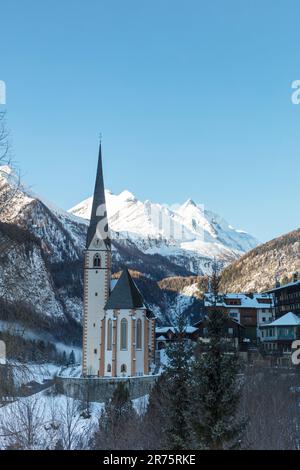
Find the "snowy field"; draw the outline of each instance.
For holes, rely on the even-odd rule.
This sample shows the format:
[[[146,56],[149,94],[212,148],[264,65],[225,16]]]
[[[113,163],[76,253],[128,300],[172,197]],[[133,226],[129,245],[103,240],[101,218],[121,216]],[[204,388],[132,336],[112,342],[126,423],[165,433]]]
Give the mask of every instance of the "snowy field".
[[[86,419],[84,411],[83,404],[77,401],[63,395],[53,395],[50,390],[46,390],[28,397],[18,399],[14,402],[0,408],[0,449],[13,448],[22,448],[39,450],[48,449],[81,449],[88,448],[90,439],[97,427],[99,418],[104,405],[99,403],[90,403],[90,417]]]
[[[105,404],[93,402],[88,403],[73,399],[64,395],[56,393],[51,381],[57,374],[76,377],[80,375],[80,366],[65,368],[52,364],[36,365],[28,365],[24,371],[22,367],[15,367],[15,380],[19,386],[24,385],[31,386],[33,391],[37,384],[46,386],[43,390],[25,397],[13,397],[0,407],[0,450],[9,449],[57,450],[62,449],[89,449],[92,437],[97,428]],[[149,397],[148,395],[132,401],[135,410],[140,414],[146,411]]]

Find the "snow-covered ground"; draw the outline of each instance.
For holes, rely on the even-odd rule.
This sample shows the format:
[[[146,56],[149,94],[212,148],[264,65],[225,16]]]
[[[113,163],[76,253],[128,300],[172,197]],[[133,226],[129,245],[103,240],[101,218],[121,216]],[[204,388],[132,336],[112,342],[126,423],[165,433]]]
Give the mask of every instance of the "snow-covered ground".
[[[59,374],[70,377],[79,377],[81,370],[80,365],[67,368],[62,368],[54,364],[34,364],[26,366],[15,364],[14,371],[15,381],[18,386],[34,383],[42,385],[46,383],[46,389],[28,396],[10,398],[7,403],[0,407],[0,450],[11,448],[20,448],[37,450],[70,449],[86,449],[90,447],[90,441],[97,428],[105,403],[92,402],[88,404],[55,392],[53,385],[47,382]],[[131,401],[134,408],[139,415],[145,413],[148,405],[149,395]],[[87,405],[89,414],[87,417]]]
[[[104,404],[91,402],[90,405],[90,418],[85,418],[83,412],[82,404],[76,400],[62,395],[53,395],[50,390],[46,390],[28,397],[21,398],[0,408],[0,449],[4,449],[16,445],[28,449],[42,450],[60,448],[69,449],[88,448],[90,439],[97,427],[98,423]]]

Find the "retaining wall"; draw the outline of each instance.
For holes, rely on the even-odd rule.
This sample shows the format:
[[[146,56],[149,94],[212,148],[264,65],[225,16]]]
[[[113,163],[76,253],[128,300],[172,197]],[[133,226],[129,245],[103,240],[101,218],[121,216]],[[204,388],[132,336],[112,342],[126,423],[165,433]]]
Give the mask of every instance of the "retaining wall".
[[[127,388],[131,399],[135,399],[147,395],[155,384],[159,376],[155,375],[156,376],[148,376],[119,378],[73,378],[57,377],[57,386],[59,390],[66,395],[81,400],[87,400],[97,402],[104,402],[108,400],[112,397],[114,391],[119,383],[123,382]]]

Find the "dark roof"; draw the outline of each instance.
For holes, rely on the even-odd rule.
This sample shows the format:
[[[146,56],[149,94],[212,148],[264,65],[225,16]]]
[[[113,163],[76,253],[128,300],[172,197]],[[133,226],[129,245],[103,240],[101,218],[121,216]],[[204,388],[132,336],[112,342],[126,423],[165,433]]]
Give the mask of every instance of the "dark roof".
[[[300,282],[300,280],[296,281],[295,281],[275,287],[264,292],[267,293],[271,293],[276,292],[283,289],[287,289],[294,286],[299,286]]]
[[[104,182],[102,164],[102,154],[101,143],[100,141],[99,149],[98,164],[96,178],[93,203],[91,215],[90,223],[87,234],[87,248],[88,248],[95,234],[98,224],[102,219],[107,218],[106,206],[105,195]],[[101,206],[105,209],[101,211],[101,215],[97,215],[97,209]],[[105,243],[110,244],[109,238]],[[108,230],[108,225],[106,227]]]
[[[145,306],[142,296],[132,278],[127,268],[122,272],[122,273],[110,296],[108,301],[105,307],[106,310],[113,309],[128,309],[141,308]]]
[[[243,324],[242,324],[237,320],[228,316],[227,316],[225,320],[225,326],[229,324],[233,324],[238,326],[239,327],[245,328]],[[206,324],[207,320],[207,316],[206,318],[203,318],[196,322],[193,326],[199,329],[202,324]]]

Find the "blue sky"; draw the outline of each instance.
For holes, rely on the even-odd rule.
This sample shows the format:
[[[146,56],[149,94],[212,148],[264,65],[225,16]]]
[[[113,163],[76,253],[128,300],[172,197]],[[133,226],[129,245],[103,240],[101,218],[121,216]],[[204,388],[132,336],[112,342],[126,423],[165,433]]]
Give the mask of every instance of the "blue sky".
[[[180,203],[190,197],[226,218],[233,226],[247,230],[263,241],[299,227],[299,192],[300,107],[291,103],[291,82],[300,78],[300,2],[288,0],[194,0],[179,1],[175,0],[42,0],[12,0],[5,2],[0,0],[0,79],[6,81],[8,122],[12,135],[15,158],[27,183],[37,192],[64,208],[69,208],[91,194],[94,183],[99,132],[102,132],[106,186],[116,193],[127,188],[139,198],[165,203]]]

